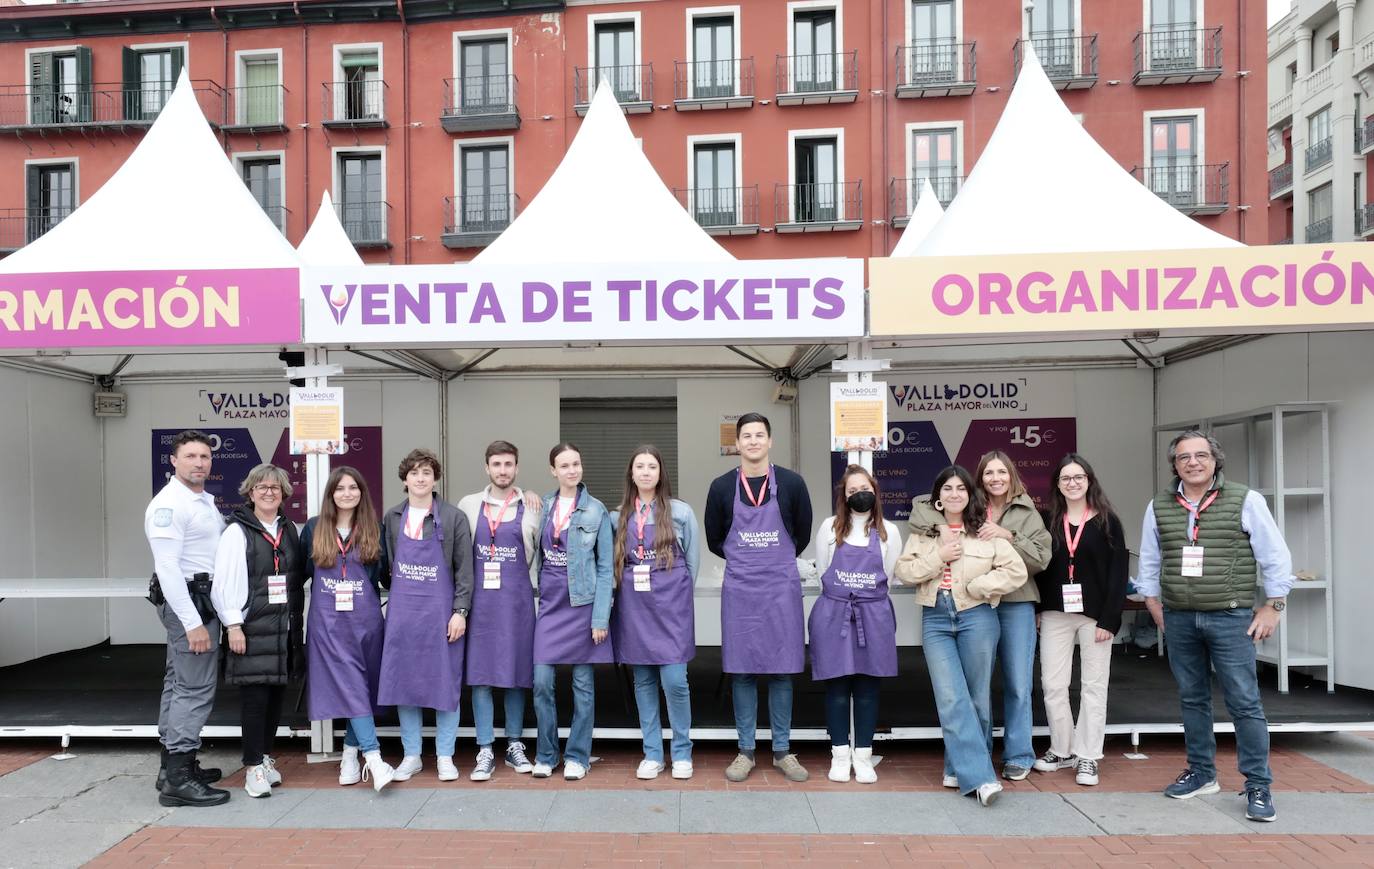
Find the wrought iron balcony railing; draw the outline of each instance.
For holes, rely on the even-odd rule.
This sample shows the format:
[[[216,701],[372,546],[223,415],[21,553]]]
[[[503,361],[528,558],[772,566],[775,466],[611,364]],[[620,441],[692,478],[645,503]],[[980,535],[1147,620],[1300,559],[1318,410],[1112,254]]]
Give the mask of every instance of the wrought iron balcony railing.
[[[674,193],[695,221],[711,235],[737,235],[757,233],[759,228],[759,189],[757,185],[740,187],[675,188]]]
[[[355,246],[366,247],[389,247],[388,226],[391,206],[383,200],[343,198],[335,203],[336,212],[347,236]]]
[[[674,65],[674,104],[679,109],[747,107],[753,103],[755,95],[755,59],[749,58],[702,61],[676,61]]]
[[[388,89],[387,83],[379,79],[359,79],[348,81],[323,83],[323,124],[327,126],[360,127],[386,127],[385,105]]]
[[[857,50],[845,53],[808,54],[776,57],[775,66],[776,102],[780,105],[794,105],[814,103],[851,102],[857,98],[858,80],[858,54]]]
[[[1229,163],[1213,164],[1176,163],[1133,168],[1132,172],[1148,188],[1162,199],[1182,212],[1190,214],[1216,214],[1227,210],[1229,195]]]
[[[1304,164],[1305,172],[1311,172],[1331,162],[1333,154],[1332,139],[1330,136],[1312,144],[1305,149]]]
[[[954,96],[971,95],[976,88],[977,76],[976,42],[960,43],[943,40],[924,40],[898,48],[896,55],[896,93],[897,97]]]
[[[78,86],[57,85],[51,86],[10,85],[0,86],[0,128],[11,129],[129,127],[146,127],[156,120],[176,84],[172,81],[154,81],[133,85],[101,83]],[[192,80],[191,84],[200,108],[212,126],[222,126],[226,116],[226,92],[218,83],[207,80]]]
[[[1286,192],[1291,192],[1293,184],[1293,164],[1288,162],[1269,170],[1269,190],[1271,198],[1276,198]]]
[[[1098,50],[1096,33],[1076,37],[1070,32],[1055,31],[1031,35],[1030,40],[1018,39],[1014,45],[1014,76],[1019,75],[1025,51],[1025,43],[1029,40],[1042,67],[1056,89],[1078,89],[1092,87],[1098,79]]]
[[[850,229],[860,228],[863,218],[861,181],[844,182],[781,184],[775,185],[775,227],[780,232],[793,232]]]
[[[918,176],[903,178],[893,178],[889,185],[889,213],[892,224],[897,227],[905,226],[917,204],[921,195],[925,181],[929,180],[937,200],[942,207],[947,207],[954,198],[966,177],[952,174],[939,174],[928,176]]]
[[[517,78],[512,74],[476,75],[444,79],[444,101],[441,117],[444,128],[450,132],[470,130],[519,128],[520,122],[517,105]]]
[[[285,129],[284,110],[287,89],[282,85],[245,86],[230,88],[227,92],[228,100],[225,123],[226,130],[273,131]]]
[[[16,250],[44,235],[69,215],[74,209],[68,206],[34,209],[0,209],[0,251],[8,252]]]
[[[1333,220],[1330,216],[1310,223],[1306,226],[1305,239],[1307,243],[1324,243],[1332,241]]]
[[[459,197],[444,197],[443,203],[444,213],[443,243],[450,248],[484,247],[502,233],[515,218],[519,210],[520,198],[513,194],[469,194]]]
[[[1209,28],[1165,28],[1141,31],[1136,34],[1134,41],[1134,82],[1138,85],[1173,84],[1213,81],[1220,77],[1222,69],[1222,27]]]
[[[574,69],[574,107],[579,115],[583,115],[603,77],[612,90],[625,113],[641,113],[651,111],[653,107],[653,64],[639,64],[605,67],[578,67]]]

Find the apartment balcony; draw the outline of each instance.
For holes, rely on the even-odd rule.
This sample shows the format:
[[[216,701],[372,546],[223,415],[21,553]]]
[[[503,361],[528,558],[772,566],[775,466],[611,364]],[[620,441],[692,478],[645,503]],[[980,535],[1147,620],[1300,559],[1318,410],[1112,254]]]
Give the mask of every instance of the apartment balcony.
[[[1374,67],[1374,35],[1370,35],[1362,42],[1357,45],[1353,53],[1354,57],[1354,65],[1353,72],[1357,74]]]
[[[1333,68],[1334,60],[1314,70],[1306,76],[1298,81],[1297,87],[1301,100],[1306,101],[1315,97],[1330,89],[1333,82]]]
[[[1308,224],[1306,228],[1305,237],[1306,243],[1327,243],[1332,240],[1333,218],[1327,217]]]
[[[441,116],[441,125],[447,133],[520,129],[521,119],[517,104],[517,78],[513,75],[488,75],[444,79],[444,103]]]
[[[1032,36],[1029,40],[1039,61],[1056,90],[1069,90],[1090,88],[1096,84],[1098,77],[1098,50],[1096,33],[1083,36],[1055,32]],[[1013,80],[1018,76],[1023,62],[1025,39],[1018,39],[1014,45],[1014,67]]]
[[[651,63],[610,67],[579,67],[574,69],[574,111],[580,116],[585,116],[600,79],[604,79],[612,88],[618,102],[626,114],[647,113],[653,111],[653,71]]]
[[[855,102],[858,95],[858,50],[846,53],[776,56],[775,65],[776,105],[781,106],[845,103]]]
[[[727,236],[756,235],[759,231],[759,189],[757,185],[743,187],[717,188],[676,188],[673,192],[699,226],[711,236]]]
[[[65,207],[57,208],[25,209],[0,209],[0,254],[11,253],[42,236],[68,216],[73,209]]]
[[[1222,27],[1213,28],[1148,30],[1138,32],[1134,39],[1134,85],[1163,85],[1210,82],[1220,77],[1222,70]]]
[[[172,92],[175,82],[167,81],[133,85],[96,83],[88,86],[46,86],[10,85],[0,86],[0,131],[13,132],[36,131],[45,134],[70,130],[84,134],[100,130],[146,129],[155,121]],[[219,84],[208,80],[191,80],[192,88],[202,112],[212,127],[220,128],[226,116],[226,92]]]
[[[755,64],[752,58],[705,61],[676,61],[674,65],[674,108],[679,111],[693,111],[723,109],[751,108],[755,100]]]
[[[898,228],[906,227],[922,193],[924,181],[929,180],[938,201],[942,207],[948,207],[967,176],[950,175],[892,178],[889,184],[889,213],[891,226]]]
[[[1366,119],[1356,127],[1357,154],[1362,155],[1366,155],[1374,151],[1374,116]]]
[[[852,231],[862,228],[863,220],[861,181],[846,182],[783,184],[775,184],[775,231],[779,233],[802,233]]]
[[[323,83],[322,125],[326,128],[361,129],[385,128],[389,126],[385,116],[385,107],[388,88],[386,81],[373,79]]]
[[[1272,129],[1285,127],[1292,125],[1293,109],[1293,94],[1291,91],[1268,103],[1268,127]]]
[[[448,249],[468,249],[485,247],[497,238],[510,224],[518,213],[520,200],[518,196],[511,194],[494,195],[470,194],[463,197],[444,197],[444,227],[441,237],[442,244]]]
[[[1206,215],[1218,214],[1227,210],[1229,195],[1229,163],[1215,164],[1187,164],[1132,168],[1132,173],[1148,188],[1166,202],[1185,214]]]
[[[1374,203],[1368,203],[1356,210],[1356,233],[1363,238],[1367,238],[1371,235],[1374,235]]]
[[[956,43],[939,40],[927,40],[899,47],[896,53],[896,97],[901,98],[916,98],[972,95],[977,87],[976,43]]]
[[[1331,163],[1333,150],[1331,136],[1316,142],[1306,148],[1304,156],[1304,173],[1310,173]]]
[[[235,87],[227,90],[227,106],[223,131],[232,134],[251,134],[280,133],[288,131],[283,114],[287,89],[281,85]]]
[[[1292,196],[1293,180],[1293,164],[1288,162],[1269,170],[1269,195],[1271,199],[1277,199]]]
[[[335,202],[337,215],[346,234],[355,247],[364,249],[375,248],[389,248],[388,226],[391,209],[390,203],[380,200],[354,199],[345,199]]]

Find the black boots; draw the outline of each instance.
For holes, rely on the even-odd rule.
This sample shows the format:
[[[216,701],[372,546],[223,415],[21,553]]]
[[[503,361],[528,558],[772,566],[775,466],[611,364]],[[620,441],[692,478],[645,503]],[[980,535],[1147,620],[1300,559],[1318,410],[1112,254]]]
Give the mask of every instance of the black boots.
[[[229,791],[210,787],[195,776],[196,766],[195,752],[167,754],[166,763],[166,780],[160,792],[159,803],[164,806],[185,806],[200,807],[221,805],[230,799]]]
[[[203,784],[211,784],[218,781],[222,778],[222,771],[217,768],[202,768],[197,758],[193,763],[193,776]],[[155,789],[161,792],[166,781],[168,752],[164,746],[161,750],[160,768],[155,781]]]

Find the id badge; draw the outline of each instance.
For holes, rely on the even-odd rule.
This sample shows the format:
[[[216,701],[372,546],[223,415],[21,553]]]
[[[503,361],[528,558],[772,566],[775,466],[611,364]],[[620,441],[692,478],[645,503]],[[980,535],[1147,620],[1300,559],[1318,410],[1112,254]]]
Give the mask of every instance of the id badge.
[[[267,576],[268,598],[268,603],[274,605],[285,605],[288,601],[286,576],[278,574]]]
[[[351,587],[347,589],[336,588],[335,593],[335,612],[350,612],[354,610],[354,592]]]
[[[501,586],[501,565],[497,562],[483,562],[483,590],[498,590]]]
[[[1082,585],[1078,583],[1066,583],[1062,587],[1063,612],[1068,613],[1084,613]]]
[[[1204,548],[1200,546],[1184,546],[1182,550],[1181,575],[1185,577],[1201,577],[1203,573],[1203,566]]]
[[[633,587],[636,592],[647,592],[651,591],[650,578],[651,565],[646,563],[644,564],[637,564],[633,566]]]

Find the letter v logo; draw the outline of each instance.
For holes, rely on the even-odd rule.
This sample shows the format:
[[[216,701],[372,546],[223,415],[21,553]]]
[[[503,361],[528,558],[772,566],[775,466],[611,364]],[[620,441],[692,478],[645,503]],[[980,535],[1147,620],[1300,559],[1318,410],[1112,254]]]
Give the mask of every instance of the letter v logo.
[[[346,284],[339,287],[323,283],[320,288],[331,313],[337,324],[341,325],[351,305],[357,288],[357,284]]]

